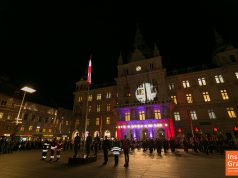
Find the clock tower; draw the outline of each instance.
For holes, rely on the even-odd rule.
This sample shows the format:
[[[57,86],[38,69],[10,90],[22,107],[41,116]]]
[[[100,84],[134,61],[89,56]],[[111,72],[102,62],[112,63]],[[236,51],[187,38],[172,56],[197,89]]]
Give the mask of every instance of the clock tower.
[[[118,101],[116,109],[116,113],[119,121],[117,123],[117,134],[119,139],[125,135],[129,138],[142,140],[148,138],[159,138],[163,137],[168,138],[174,137],[174,132],[170,109],[170,101],[168,100],[167,85],[165,78],[166,74],[166,70],[163,68],[160,55],[158,49],[155,44],[154,55],[146,58],[141,50],[137,48],[134,50],[128,63],[126,64],[122,62],[118,63],[118,75],[116,79],[118,95]],[[122,57],[120,55],[120,61],[122,61]]]

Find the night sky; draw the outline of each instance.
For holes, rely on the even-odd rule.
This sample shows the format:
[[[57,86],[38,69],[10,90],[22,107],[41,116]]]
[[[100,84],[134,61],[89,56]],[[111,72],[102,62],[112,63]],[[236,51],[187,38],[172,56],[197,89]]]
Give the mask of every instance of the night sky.
[[[31,1],[18,1],[14,3],[3,1],[0,2],[0,34],[1,52],[0,85],[4,86],[11,85],[14,90],[18,91],[25,84],[29,84],[34,87],[37,91],[33,96],[28,96],[28,99],[35,98],[35,101],[44,104],[72,108],[73,102],[73,92],[75,88],[75,82],[86,74],[87,67],[90,54],[92,54],[92,82],[96,84],[113,82],[117,72],[117,61],[120,51],[121,51],[126,63],[133,48],[133,43],[137,24],[138,25],[148,47],[153,48],[155,42],[159,46],[160,53],[163,58],[163,63],[167,70],[173,70],[177,68],[184,68],[205,63],[210,63],[212,52],[215,46],[214,29],[222,35],[225,41],[230,43],[237,47],[238,45],[238,2],[235,0],[204,1],[172,2],[162,1],[162,2],[150,1],[142,2],[132,1],[113,1],[105,3],[106,1],[69,2],[65,1],[55,3],[49,2],[45,3],[41,2],[38,4]]]

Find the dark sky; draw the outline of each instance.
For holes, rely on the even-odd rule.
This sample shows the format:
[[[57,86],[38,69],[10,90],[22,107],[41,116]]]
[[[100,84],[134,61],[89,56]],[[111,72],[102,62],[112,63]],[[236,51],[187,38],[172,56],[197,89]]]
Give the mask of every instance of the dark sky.
[[[34,95],[44,98],[45,101],[39,101],[47,104],[47,101],[51,101],[57,105],[72,109],[73,99],[73,92],[75,88],[75,82],[79,80],[84,75],[87,68],[89,56],[92,54],[93,69],[92,80],[94,84],[105,83],[109,83],[113,81],[117,73],[116,63],[121,50],[126,63],[128,56],[133,49],[134,36],[136,29],[136,24],[138,24],[145,41],[149,47],[153,48],[154,43],[157,43],[163,58],[163,65],[169,70],[202,64],[211,62],[211,54],[215,44],[213,29],[215,28],[223,37],[227,41],[238,47],[238,3],[236,0],[202,1],[170,1],[147,1],[143,3],[131,0],[131,1],[92,1],[76,2],[60,1],[55,3],[49,2],[45,3],[41,2],[38,3],[30,1],[16,1],[15,3],[4,1],[0,1],[0,31],[1,55],[1,62],[0,75],[6,77],[9,83],[15,86],[17,91],[24,84],[30,84],[38,91]],[[0,85],[4,85],[3,81]]]

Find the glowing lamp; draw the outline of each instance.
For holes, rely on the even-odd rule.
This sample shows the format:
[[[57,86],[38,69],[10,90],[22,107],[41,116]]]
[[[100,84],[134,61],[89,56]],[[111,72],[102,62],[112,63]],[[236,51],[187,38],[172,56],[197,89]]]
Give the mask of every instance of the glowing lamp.
[[[213,128],[213,131],[216,132],[218,131],[218,128]]]
[[[238,127],[236,126],[232,129],[236,132],[238,132]]]
[[[180,128],[178,128],[178,133],[181,133],[182,131],[182,129]]]

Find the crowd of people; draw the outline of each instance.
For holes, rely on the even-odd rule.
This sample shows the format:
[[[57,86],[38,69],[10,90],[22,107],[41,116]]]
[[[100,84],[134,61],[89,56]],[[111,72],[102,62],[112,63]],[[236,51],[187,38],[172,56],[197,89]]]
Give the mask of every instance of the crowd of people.
[[[222,138],[212,137],[206,137],[202,136],[196,137],[185,137],[181,139],[177,139],[171,138],[169,140],[165,138],[155,138],[157,139],[150,138],[142,140],[130,139],[125,136],[122,140],[112,139],[108,139],[106,135],[102,140],[98,135],[93,138],[89,133],[85,140],[80,137],[78,133],[77,133],[73,141],[59,139],[53,138],[52,140],[44,139],[45,140],[38,139],[30,141],[27,141],[12,139],[5,137],[0,137],[0,154],[7,153],[11,153],[15,151],[19,151],[35,149],[41,149],[42,151],[41,159],[51,161],[58,161],[60,158],[63,150],[74,150],[73,158],[74,158],[83,156],[79,154],[85,153],[84,158],[89,158],[91,154],[91,156],[97,157],[98,151],[102,151],[104,156],[104,160],[103,165],[107,165],[109,152],[111,151],[114,156],[115,166],[118,166],[119,156],[122,151],[125,159],[124,167],[129,167],[129,152],[135,149],[141,149],[145,152],[149,151],[150,155],[155,151],[160,157],[162,152],[168,153],[169,148],[173,154],[177,148],[183,148],[185,152],[192,151],[192,150],[197,153],[199,152],[207,154],[211,154],[215,152],[220,153],[224,153],[225,150],[232,150],[237,149],[236,145],[233,140],[226,140]],[[49,159],[46,159],[48,155]]]

